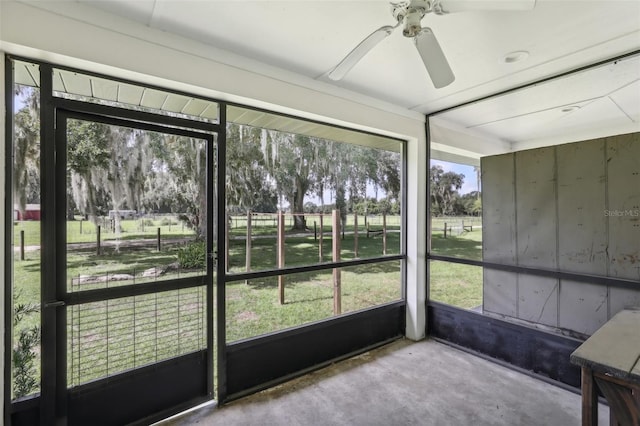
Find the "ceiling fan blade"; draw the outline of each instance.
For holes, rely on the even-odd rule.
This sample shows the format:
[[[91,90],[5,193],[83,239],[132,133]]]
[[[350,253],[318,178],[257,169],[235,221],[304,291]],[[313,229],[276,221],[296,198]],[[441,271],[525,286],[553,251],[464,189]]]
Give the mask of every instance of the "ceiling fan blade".
[[[332,80],[336,81],[341,79],[375,46],[391,34],[397,26],[383,26],[372,33],[361,42],[327,75]]]
[[[445,12],[460,12],[478,10],[499,10],[524,11],[534,9],[537,0],[439,0],[439,7]]]
[[[416,47],[423,61],[435,88],[442,88],[452,83],[456,79],[441,48],[434,34],[430,28],[423,28],[420,34],[415,37],[415,41]]]

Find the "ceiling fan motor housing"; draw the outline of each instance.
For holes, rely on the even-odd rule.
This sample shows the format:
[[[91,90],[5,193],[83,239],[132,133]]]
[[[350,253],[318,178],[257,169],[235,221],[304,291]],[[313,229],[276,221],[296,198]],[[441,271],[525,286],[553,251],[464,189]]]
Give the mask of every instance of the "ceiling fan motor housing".
[[[406,37],[415,37],[421,33],[422,29],[421,20],[425,15],[425,14],[435,10],[438,5],[438,1],[418,0],[411,0],[398,3],[392,3],[392,14],[399,24],[404,22],[403,35]]]
[[[410,8],[407,13],[405,20],[405,24],[403,30],[403,35],[406,37],[415,37],[421,32],[422,28],[421,24],[421,20],[425,13],[424,9],[418,9]]]

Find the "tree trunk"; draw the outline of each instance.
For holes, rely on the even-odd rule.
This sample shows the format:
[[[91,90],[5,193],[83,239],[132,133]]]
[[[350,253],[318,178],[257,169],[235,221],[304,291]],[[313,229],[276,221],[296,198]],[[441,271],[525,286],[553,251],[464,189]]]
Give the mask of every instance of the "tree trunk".
[[[293,194],[293,202],[291,203],[294,220],[292,230],[302,231],[306,231],[307,229],[305,216],[303,215],[304,211],[304,198],[306,191],[304,187],[304,183],[297,179],[295,192]]]
[[[294,198],[292,206],[292,211],[294,220],[292,230],[306,231],[306,220],[305,216],[300,213],[304,213],[304,193],[301,193],[301,191],[295,191]]]
[[[336,189],[336,209],[338,209],[340,213],[341,221],[342,219],[342,225],[346,223],[347,210],[345,194],[345,189],[343,184],[339,184]]]
[[[89,217],[93,223],[97,228],[98,224],[98,219],[96,206],[95,193],[93,186],[91,177],[89,172],[84,178],[87,188],[87,201],[89,212]]]

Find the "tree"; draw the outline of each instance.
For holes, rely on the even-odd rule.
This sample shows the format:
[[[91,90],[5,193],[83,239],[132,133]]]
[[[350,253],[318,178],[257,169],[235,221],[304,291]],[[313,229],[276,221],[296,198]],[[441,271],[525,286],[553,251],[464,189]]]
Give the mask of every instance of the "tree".
[[[464,174],[459,174],[452,171],[445,172],[441,165],[431,166],[430,173],[431,197],[431,204],[433,211],[436,215],[444,215],[453,213],[453,205],[455,200],[459,195],[457,190],[461,189],[464,182]]]
[[[333,148],[333,144],[329,142],[322,143],[319,142],[314,145],[316,163],[315,167],[316,171],[316,179],[311,189],[316,194],[320,201],[320,205],[318,210],[321,214],[325,212],[325,207],[324,200],[325,192],[330,186],[336,163],[332,155]]]
[[[277,197],[270,182],[270,177],[267,171],[262,146],[266,145],[267,131],[262,129],[232,123],[228,123],[226,139],[226,187],[227,205],[237,207],[244,212],[250,211],[273,212],[277,211]]]
[[[119,126],[107,126],[107,134],[109,150],[109,158],[107,162],[106,173],[101,174],[103,188],[105,188],[110,197],[110,206],[116,213],[113,217],[115,230],[119,233],[121,229],[120,224],[120,216],[117,212],[124,209],[140,210],[142,194],[144,187],[145,177],[150,167],[148,156],[149,133]]]
[[[377,173],[378,181],[382,188],[386,193],[388,198],[398,201],[401,193],[401,172],[400,157],[399,153],[389,151],[375,150],[378,156],[377,167]]]
[[[462,215],[473,216],[477,215],[481,213],[481,204],[480,193],[477,191],[472,191],[472,192],[465,194],[459,196],[455,199],[453,207],[453,213],[457,215]]]
[[[294,216],[293,230],[307,230],[304,214],[304,198],[315,181],[315,152],[314,145],[318,141],[307,136],[299,135],[293,135],[275,131],[267,131],[267,138],[263,147],[263,152],[268,171],[275,183],[276,191],[286,199]]]
[[[38,200],[40,188],[39,181],[39,147],[40,137],[39,114],[40,109],[39,102],[39,90],[29,87],[16,85],[15,94],[24,101],[25,106],[18,111],[14,118],[14,127],[15,131],[14,138],[13,187],[14,201],[23,218],[25,213],[27,203]]]
[[[482,215],[482,200],[480,197],[479,193],[478,192],[478,197],[474,202],[472,208],[472,214],[475,215]]]
[[[96,226],[98,217],[99,186],[104,177],[105,171],[108,165],[110,154],[110,143],[108,126],[100,123],[73,119],[69,119],[67,127],[67,162],[68,178],[71,184],[73,197],[76,205],[81,211],[89,216]]]
[[[184,213],[181,218],[188,226],[195,230],[198,238],[205,238],[207,226],[207,181],[206,176],[207,166],[207,144],[204,140],[179,136],[152,133],[148,133],[144,136],[149,142],[149,148],[153,154],[149,159],[144,186],[146,195],[145,202],[158,207],[162,205],[169,205],[172,211]]]
[[[326,191],[330,190],[334,196],[336,208],[340,209],[344,221],[348,210],[353,211],[355,203],[366,196],[369,187],[382,188],[390,199],[398,200],[401,187],[399,154],[351,144],[332,141],[303,135],[298,135],[230,123],[227,127],[227,174],[226,179],[228,204],[248,208],[258,205],[269,205],[274,196],[281,201],[280,205],[287,203],[294,216],[293,230],[306,230],[305,211],[305,197],[316,195],[320,200],[320,212],[325,210],[324,202]]]

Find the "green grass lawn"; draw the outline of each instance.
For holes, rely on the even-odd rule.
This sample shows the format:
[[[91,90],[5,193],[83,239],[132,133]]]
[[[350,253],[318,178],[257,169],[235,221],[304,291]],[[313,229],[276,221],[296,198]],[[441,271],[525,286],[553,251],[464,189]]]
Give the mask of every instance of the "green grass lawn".
[[[238,281],[227,285],[227,340],[233,341],[283,329],[331,317],[333,313],[333,285],[332,270],[289,275],[284,277],[285,295],[285,303],[280,305],[278,295],[278,277],[272,277],[248,281]],[[342,313],[352,312],[400,299],[401,295],[400,261],[390,261],[384,263],[343,268],[341,272],[341,301]]]
[[[200,333],[190,337],[188,328],[204,329],[203,300],[189,301],[184,291],[132,298],[119,299],[82,309],[68,308],[69,327],[70,349],[69,363],[83,364],[88,370],[69,379],[71,383],[77,383],[174,355],[187,348],[190,340],[203,338]],[[226,304],[227,314],[227,339],[231,342],[328,318],[334,315],[332,270],[289,275],[285,277],[285,304],[279,304],[277,277],[228,283]],[[103,283],[80,284],[68,290],[83,290],[138,283],[151,280],[176,277],[178,273],[196,275],[198,271],[170,271],[161,278],[140,278],[142,270],[176,263],[178,247],[194,235],[177,224],[163,224],[158,220],[142,228],[140,221],[128,220],[122,221],[123,232],[118,236],[125,242],[118,251],[107,244],[99,257],[92,244],[95,240],[95,229],[91,223],[84,221],[82,234],[77,220],[68,223],[67,284],[71,287],[72,280],[85,275],[97,276],[118,274],[132,274],[136,279]],[[388,262],[342,268],[341,305],[343,314],[401,299],[401,261]],[[431,262],[431,299],[466,308],[473,308],[482,304],[482,283],[481,268],[442,262]],[[319,258],[319,240],[313,232],[288,234],[286,238],[285,266],[305,265],[332,261],[332,236],[327,222],[323,242],[323,257]],[[40,250],[27,250],[23,261],[14,252],[14,285],[17,303],[40,303]],[[433,253],[481,259],[481,230],[445,238],[435,233],[432,238]],[[252,244],[252,272],[276,268],[276,242],[275,227],[256,227]],[[246,229],[239,224],[232,229],[229,247],[230,273],[245,271]],[[359,225],[358,258],[381,256],[383,248],[382,235],[367,237],[364,226]],[[39,246],[39,222],[19,222],[14,229],[17,236],[20,230],[25,230],[25,246]],[[341,242],[341,259],[356,259],[352,218]],[[400,254],[400,227],[388,218],[387,254]],[[163,250],[158,252],[154,244],[130,245],[127,241],[138,239],[155,239],[157,227],[161,227]],[[16,337],[21,330],[39,324],[39,315],[35,313],[24,317],[14,330]],[[102,365],[101,357],[107,352],[112,359],[108,368]],[[113,232],[105,232],[103,242],[116,237]],[[377,230],[378,225],[372,219],[371,227]],[[193,310],[199,310],[199,317],[192,316]],[[162,321],[156,316],[157,311],[164,315]],[[171,238],[180,243],[170,245]],[[75,371],[82,366],[74,365]]]
[[[476,308],[482,305],[483,296],[482,279],[482,268],[480,267],[437,261],[431,261],[429,266],[430,280],[430,299],[436,301],[466,309],[471,309]]]
[[[482,305],[483,284],[481,267],[438,261],[431,261],[429,266],[430,282],[430,299],[436,301],[467,309],[472,309]],[[475,260],[482,260],[482,229],[475,229],[471,232],[465,232],[458,236],[449,236],[445,239],[442,232],[432,232],[432,253],[436,254]]]
[[[431,243],[431,250],[433,254],[443,255],[476,260],[482,260],[482,232],[480,228],[471,232],[465,232],[457,236],[449,236],[445,239],[442,233],[436,233],[432,232]]]

